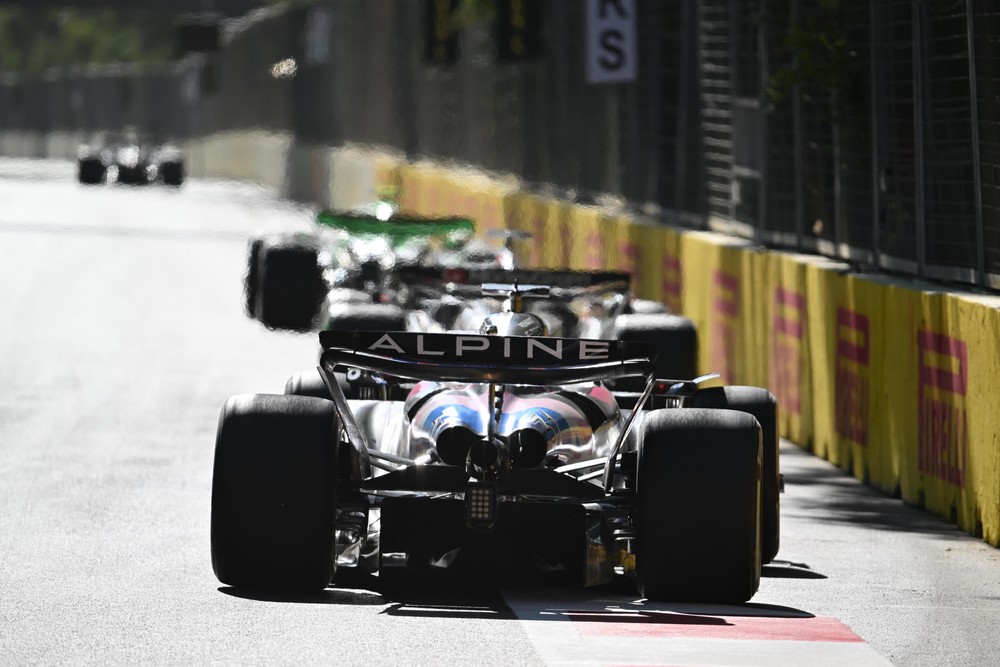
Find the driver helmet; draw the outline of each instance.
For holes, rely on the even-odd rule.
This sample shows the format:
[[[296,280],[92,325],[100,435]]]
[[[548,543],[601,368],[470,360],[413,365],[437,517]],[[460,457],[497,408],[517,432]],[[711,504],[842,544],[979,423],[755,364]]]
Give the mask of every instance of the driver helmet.
[[[501,312],[487,316],[480,327],[479,333],[487,335],[518,336],[548,336],[548,331],[543,321],[536,315],[529,313]]]

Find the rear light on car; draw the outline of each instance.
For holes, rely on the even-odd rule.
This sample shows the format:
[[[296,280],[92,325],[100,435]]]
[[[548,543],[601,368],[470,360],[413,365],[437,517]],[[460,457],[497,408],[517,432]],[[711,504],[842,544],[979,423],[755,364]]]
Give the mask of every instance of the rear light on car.
[[[496,489],[492,484],[473,482],[466,487],[465,498],[465,509],[466,521],[470,527],[487,528],[492,527],[496,518],[497,500]]]
[[[449,283],[466,284],[468,281],[469,273],[466,269],[460,268],[449,268],[444,270],[442,277],[445,283]]]

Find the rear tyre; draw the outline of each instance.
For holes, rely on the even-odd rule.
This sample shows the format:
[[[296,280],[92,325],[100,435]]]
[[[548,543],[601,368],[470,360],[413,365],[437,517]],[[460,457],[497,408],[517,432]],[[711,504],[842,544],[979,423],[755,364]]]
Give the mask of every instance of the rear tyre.
[[[286,382],[284,390],[285,395],[304,396],[333,400],[317,369],[311,369],[295,373]],[[336,376],[339,384],[344,393],[346,398],[357,398],[343,373],[337,372]]]
[[[779,440],[777,428],[777,404],[774,396],[764,388],[744,386],[727,386],[699,390],[691,401],[691,408],[718,408],[742,411],[752,414],[760,424],[762,431],[763,455],[762,482],[762,563],[772,562],[778,552],[780,543],[780,485]]]
[[[217,434],[212,495],[211,526],[211,548],[213,568],[220,582],[235,587],[286,590],[323,590],[331,581],[335,571],[334,542],[336,499],[336,467],[339,427],[332,402],[306,397],[274,395],[243,395],[231,397],[223,409]]]
[[[247,266],[247,271],[244,277],[244,297],[245,311],[248,316],[257,320],[257,297],[259,289],[259,269],[261,249],[263,245],[263,240],[259,238],[254,238],[248,243]]]
[[[105,167],[99,159],[92,159],[87,158],[78,160],[78,180],[81,184],[90,185],[97,185],[103,182],[105,175]]]
[[[638,454],[635,515],[636,536],[636,581],[641,594],[651,600],[745,603],[758,589],[761,570],[760,549],[760,490],[761,438],[759,425],[751,415],[738,411],[685,408],[651,411],[644,420]]]
[[[694,378],[697,374],[698,339],[694,322],[685,317],[663,313],[657,314],[632,314],[619,316],[615,322],[615,338],[619,340],[643,342],[656,344],[659,352],[654,371],[657,378],[684,380]],[[636,384],[630,387],[619,387],[640,390],[644,388]]]
[[[179,187],[183,184],[184,178],[184,171],[183,164],[179,162],[166,162],[161,167],[161,173],[164,185],[174,187]]]
[[[301,331],[312,330],[325,294],[325,285],[315,248],[297,245],[279,246],[264,245],[260,250],[259,263],[259,277],[256,310],[259,319],[267,328]]]

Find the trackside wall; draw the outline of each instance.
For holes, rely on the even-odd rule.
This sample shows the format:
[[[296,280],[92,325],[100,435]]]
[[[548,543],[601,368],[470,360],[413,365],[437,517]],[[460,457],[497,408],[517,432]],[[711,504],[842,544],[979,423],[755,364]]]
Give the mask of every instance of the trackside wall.
[[[1000,362],[1000,297],[977,296],[880,276],[854,273],[845,264],[819,257],[773,251],[717,234],[676,229],[629,214],[619,208],[581,205],[519,190],[517,182],[435,165],[400,163],[394,176],[382,175],[401,186],[403,206],[416,214],[471,214],[487,228],[501,227],[530,232],[533,238],[519,247],[520,260],[527,266],[584,269],[618,268],[633,271],[637,295],[662,301],[697,322],[701,336],[699,369],[719,372],[727,383],[769,386],[779,401],[781,434],[887,493],[934,512],[993,545],[1000,546],[1000,413],[996,400]]]

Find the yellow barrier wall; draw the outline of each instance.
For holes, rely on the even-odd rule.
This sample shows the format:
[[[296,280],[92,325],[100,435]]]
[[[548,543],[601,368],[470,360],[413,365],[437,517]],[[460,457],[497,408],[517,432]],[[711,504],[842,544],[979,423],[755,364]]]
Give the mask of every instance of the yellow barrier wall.
[[[718,372],[726,384],[747,384],[753,382],[754,364],[750,358],[752,334],[754,322],[752,309],[747,307],[747,303],[755,303],[751,253],[745,252],[746,245],[738,243],[721,245],[715,235],[703,233],[689,233],[682,236],[680,246],[684,314],[695,322],[699,329],[699,368],[701,372]]]
[[[753,365],[750,382],[771,388],[779,404],[779,427],[781,435],[804,445],[811,445],[813,437],[811,377],[809,364],[810,334],[808,324],[809,301],[806,286],[808,259],[802,256],[776,252],[772,253],[749,253],[756,270],[752,276],[754,290],[748,297],[758,315],[756,326],[749,332],[751,347],[758,353],[750,353],[747,363]]]
[[[991,544],[1000,545],[1000,413],[998,409],[997,386],[1000,368],[1000,297],[947,295],[944,306],[945,323],[956,341],[964,343],[969,366],[957,369],[965,391],[961,403],[953,399],[952,404],[964,408],[964,412],[952,412],[953,441],[959,444],[957,450],[947,445],[945,412],[938,412],[937,428],[931,427],[925,453],[927,461],[933,462],[930,467],[938,471],[949,471],[948,460],[956,460],[952,452],[965,454],[959,459],[963,492],[957,518],[959,526],[972,533],[979,534]],[[934,487],[942,484],[939,474],[937,482],[928,485],[927,495],[930,499],[938,493]],[[962,359],[963,348],[952,343],[949,347]]]
[[[574,206],[569,216],[569,226],[572,246],[569,253],[571,269],[592,271],[601,270],[605,267],[605,245],[602,238],[602,214],[601,209],[591,206]]]
[[[582,251],[585,240],[575,227],[572,207],[567,203],[554,199],[526,193],[516,193],[505,196],[504,203],[507,228],[530,234],[528,239],[514,243],[515,255],[520,265],[535,268],[563,268],[570,265],[572,253],[578,245]]]
[[[887,408],[884,398],[884,353],[881,346],[885,344],[883,317],[885,287],[866,278],[847,274],[845,266],[833,262],[817,262],[807,264],[806,270],[810,344],[808,362],[811,375],[812,414],[814,452],[889,493],[896,493],[898,486],[898,466],[894,466],[889,445],[878,433]]]

